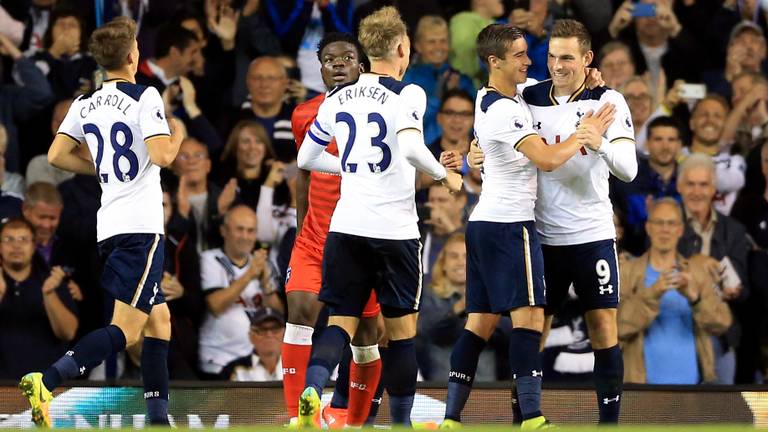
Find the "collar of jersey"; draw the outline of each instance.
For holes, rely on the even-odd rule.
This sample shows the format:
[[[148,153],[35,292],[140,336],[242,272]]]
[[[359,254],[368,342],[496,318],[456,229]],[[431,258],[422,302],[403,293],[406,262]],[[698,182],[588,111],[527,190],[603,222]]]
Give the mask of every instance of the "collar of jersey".
[[[492,91],[497,93],[503,97],[514,101],[516,102],[518,101],[514,98],[517,96],[517,92],[514,96],[510,96],[506,95],[494,87],[489,85],[484,88],[488,91]]]
[[[576,91],[571,94],[567,102],[570,103],[577,99],[584,91],[586,87],[586,79],[579,87]],[[554,85],[552,81],[551,81],[549,93],[549,98],[553,105],[559,105],[554,95]]]
[[[112,83],[125,82],[129,83],[131,82],[123,78],[111,78],[113,79],[108,79],[103,81],[104,84],[108,83]]]

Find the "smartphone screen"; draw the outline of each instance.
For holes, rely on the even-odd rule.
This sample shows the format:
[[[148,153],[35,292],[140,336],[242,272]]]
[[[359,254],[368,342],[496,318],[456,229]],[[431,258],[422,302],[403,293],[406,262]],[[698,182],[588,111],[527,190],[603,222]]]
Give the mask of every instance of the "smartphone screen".
[[[633,8],[632,17],[652,17],[656,16],[656,5],[647,3],[635,3]]]

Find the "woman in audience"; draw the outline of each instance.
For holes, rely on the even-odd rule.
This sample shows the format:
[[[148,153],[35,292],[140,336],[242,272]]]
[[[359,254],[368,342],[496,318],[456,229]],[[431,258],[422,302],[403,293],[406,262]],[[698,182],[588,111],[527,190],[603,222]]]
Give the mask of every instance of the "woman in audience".
[[[258,241],[269,243],[271,246],[279,244],[281,235],[286,230],[281,228],[290,212],[292,198],[286,179],[293,179],[297,172],[295,164],[288,164],[275,160],[269,137],[263,126],[254,121],[244,120],[237,123],[230,134],[221,156],[221,172],[224,176],[219,177],[222,183],[236,182],[237,188],[235,202],[247,205],[257,211],[258,223]],[[234,172],[235,178],[224,177]],[[295,209],[293,219],[295,226]]]

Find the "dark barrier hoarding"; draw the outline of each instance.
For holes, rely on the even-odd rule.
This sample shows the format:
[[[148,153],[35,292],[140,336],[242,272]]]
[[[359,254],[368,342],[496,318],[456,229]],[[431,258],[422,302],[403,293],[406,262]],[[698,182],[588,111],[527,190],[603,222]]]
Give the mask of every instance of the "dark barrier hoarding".
[[[699,424],[704,423],[742,423],[768,426],[768,391],[703,390],[695,388],[665,388],[651,389],[631,389],[624,392],[622,403],[622,424],[653,423],[668,424],[675,423]],[[170,412],[176,425],[182,427],[213,427],[222,428],[260,424],[281,425],[288,421],[284,411],[282,388],[276,385],[223,387],[219,385],[209,387],[199,384],[172,388],[169,405]],[[85,386],[65,388],[56,392],[57,396],[51,407],[55,427],[92,428],[144,427],[144,403],[141,388],[128,386],[112,387]],[[545,389],[542,400],[543,410],[553,422],[561,424],[596,423],[595,393],[587,389]],[[479,388],[474,391],[463,415],[464,423],[487,424],[511,423],[509,389],[498,386]],[[31,427],[29,410],[17,387],[0,387],[0,428]],[[412,415],[415,421],[440,421],[444,412],[445,389],[434,386],[419,388]],[[385,395],[378,424],[388,424],[388,409]],[[323,401],[329,401],[331,393],[327,392]]]

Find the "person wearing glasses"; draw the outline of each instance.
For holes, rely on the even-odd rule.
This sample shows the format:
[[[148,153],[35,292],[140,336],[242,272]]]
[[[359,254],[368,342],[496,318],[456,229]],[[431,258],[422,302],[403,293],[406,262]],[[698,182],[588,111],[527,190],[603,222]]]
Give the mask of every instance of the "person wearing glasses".
[[[253,346],[250,365],[237,365],[231,375],[231,381],[253,381],[257,382],[268,381],[282,381],[283,373],[281,354],[281,345],[285,330],[285,318],[281,313],[271,308],[263,308],[249,315],[250,325],[249,338]]]
[[[719,280],[712,258],[698,254],[687,259],[678,253],[678,243],[684,233],[683,212],[677,201],[669,196],[656,201],[650,209],[646,227],[650,241],[650,249],[643,255],[624,264],[620,269],[622,294],[618,310],[618,332],[624,359],[624,381],[628,383],[669,384],[687,384],[712,383],[717,381],[712,343],[713,337],[723,334],[731,325],[732,316],[729,308],[715,289]]]
[[[2,271],[0,275],[0,379],[17,379],[24,374],[37,370],[42,370],[66,352],[69,343],[74,339],[79,323],[75,303],[67,285],[68,277],[62,267],[56,266],[49,270],[41,260],[32,260],[35,253],[35,238],[33,226],[24,219],[14,218],[5,223],[0,230],[0,255],[2,259]],[[27,352],[23,361],[19,361],[19,352]]]

